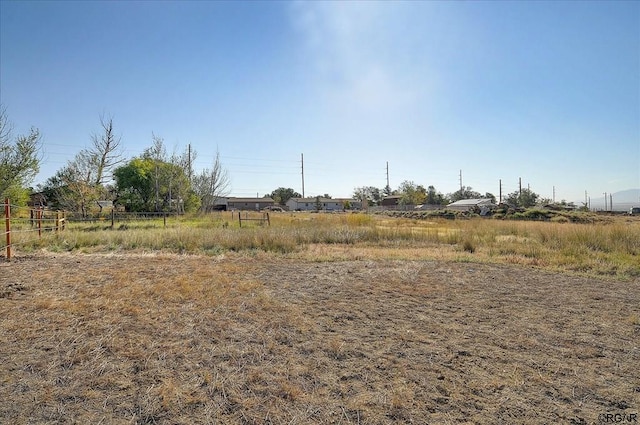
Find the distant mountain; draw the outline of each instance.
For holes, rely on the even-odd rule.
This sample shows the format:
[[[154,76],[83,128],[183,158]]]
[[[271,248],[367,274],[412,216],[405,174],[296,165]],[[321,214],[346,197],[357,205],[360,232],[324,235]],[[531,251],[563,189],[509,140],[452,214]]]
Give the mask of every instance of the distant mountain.
[[[640,206],[640,189],[631,189],[612,193],[611,195],[607,194],[606,205],[606,210],[623,211],[628,211],[633,206]],[[605,210],[605,199],[603,196],[599,198],[591,198],[591,202],[590,205],[592,210]],[[576,205],[583,205],[584,201],[576,202]],[[613,208],[611,208],[611,201],[613,204]]]

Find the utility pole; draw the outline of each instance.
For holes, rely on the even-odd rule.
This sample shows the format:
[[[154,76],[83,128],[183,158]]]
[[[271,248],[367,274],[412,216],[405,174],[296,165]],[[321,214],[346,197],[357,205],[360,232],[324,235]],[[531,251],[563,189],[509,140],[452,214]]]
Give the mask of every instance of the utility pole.
[[[602,193],[604,194],[604,210],[607,211],[607,194],[606,192]]]
[[[389,179],[389,165],[387,160],[386,165],[386,187],[389,188],[390,188]]]
[[[459,174],[460,188],[461,193],[463,190],[462,172],[462,171],[461,169]]]
[[[500,178],[499,183],[499,202],[501,205],[502,201],[502,182]]]
[[[585,206],[589,207],[588,206],[589,202],[587,191],[585,189]]]
[[[304,177],[304,157],[302,152],[301,157],[301,163],[302,181],[302,198],[306,197],[305,196]]]
[[[613,194],[609,194],[610,200],[609,206],[611,211],[613,211],[612,195]]]
[[[522,194],[522,186],[521,177],[519,177],[519,198],[521,198]]]
[[[553,192],[552,201],[554,205],[555,203],[555,186],[553,186]]]

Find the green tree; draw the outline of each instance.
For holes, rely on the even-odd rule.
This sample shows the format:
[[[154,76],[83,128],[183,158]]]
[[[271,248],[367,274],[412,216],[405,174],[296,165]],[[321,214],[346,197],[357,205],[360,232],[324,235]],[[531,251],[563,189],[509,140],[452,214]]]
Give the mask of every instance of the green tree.
[[[492,200],[490,201],[495,204],[497,199],[492,193],[488,192],[487,191],[483,197],[483,198]]]
[[[103,131],[100,135],[91,135],[92,144],[90,148],[82,150],[70,161],[52,177],[45,182],[43,189],[50,203],[56,208],[80,213],[83,217],[87,216],[92,208],[101,208],[97,202],[98,200],[113,199],[112,192],[104,184],[111,178],[110,173],[114,166],[122,162],[119,150],[120,138],[115,136],[112,119],[105,120],[102,116],[100,120]]]
[[[370,205],[379,205],[383,197],[382,192],[378,188],[371,186],[355,187],[352,197],[361,201],[366,201]]]
[[[466,199],[480,199],[484,197],[480,193],[473,190],[472,187],[467,186],[463,186],[462,188],[457,191],[453,193],[448,195],[448,198],[453,202]]]
[[[186,173],[181,166],[168,162],[161,161],[148,157],[133,159],[125,165],[115,169],[113,174],[116,182],[117,203],[124,206],[129,211],[160,211],[171,212],[194,211],[200,207],[200,201],[196,194],[192,191]]]
[[[419,205],[425,203],[427,196],[426,189],[421,185],[417,185],[412,181],[403,181],[400,185],[397,192],[401,197],[399,203],[401,205]]]
[[[27,186],[38,173],[40,164],[39,153],[41,145],[41,136],[39,130],[32,127],[28,135],[19,135],[14,138],[12,125],[9,121],[6,113],[6,109],[0,106],[0,194],[2,198],[11,196],[12,202],[20,204],[25,204],[29,194]]]
[[[117,203],[125,206],[126,210],[131,211],[151,211],[155,205],[156,171],[156,162],[150,158],[134,158],[129,163],[114,170],[114,178],[116,182],[116,189],[118,196]]]
[[[513,205],[525,208],[534,207],[537,203],[537,201],[540,196],[527,188],[520,191],[515,191],[507,195],[505,199],[506,202]]]
[[[191,163],[194,153],[190,154],[186,151],[181,154],[173,153],[170,157],[167,153],[163,138],[152,132],[152,146],[144,150],[141,158],[151,164],[151,172],[149,176],[145,174],[146,182],[150,181],[151,187],[151,202],[147,200],[143,202],[145,211],[168,211],[181,213],[187,211],[193,211],[201,207],[201,199],[193,192],[192,183],[189,177],[191,173]],[[131,208],[142,200],[141,194],[144,194],[144,199],[148,195],[149,187],[141,187],[138,191],[129,187],[122,192],[118,190],[119,194],[124,195],[126,200],[131,203]]]
[[[52,207],[78,213],[85,217],[89,214],[91,207],[97,206],[96,201],[100,198],[104,188],[102,185],[96,183],[97,157],[89,150],[82,150],[61,169],[57,171],[55,175],[49,178],[44,184],[43,189]]]
[[[438,192],[434,186],[432,185],[427,187],[426,199],[425,203],[431,205],[444,205],[448,203],[448,201],[442,193]]]
[[[287,201],[292,198],[300,198],[302,195],[294,190],[295,189],[289,188],[280,187],[275,190],[271,192],[270,196],[274,201],[274,202],[282,206],[286,205]]]

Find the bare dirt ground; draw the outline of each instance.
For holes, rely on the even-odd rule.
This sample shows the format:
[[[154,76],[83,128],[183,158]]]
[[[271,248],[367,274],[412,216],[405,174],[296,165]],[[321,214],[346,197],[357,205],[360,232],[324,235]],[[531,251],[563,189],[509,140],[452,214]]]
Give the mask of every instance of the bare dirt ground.
[[[0,266],[0,422],[4,424],[135,424],[330,423],[503,424],[608,423],[606,413],[633,421],[640,409],[640,283],[607,281],[549,273],[530,268],[436,261],[366,260],[319,262],[262,255],[236,255],[216,257],[164,255],[54,255],[17,258]]]

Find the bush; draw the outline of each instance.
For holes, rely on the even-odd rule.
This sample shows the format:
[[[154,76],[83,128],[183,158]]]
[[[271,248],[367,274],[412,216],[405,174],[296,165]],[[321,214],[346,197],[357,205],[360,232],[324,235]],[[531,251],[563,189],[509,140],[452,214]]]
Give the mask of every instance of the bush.
[[[463,250],[470,253],[474,253],[476,249],[475,246],[471,240],[467,238],[463,242]]]

